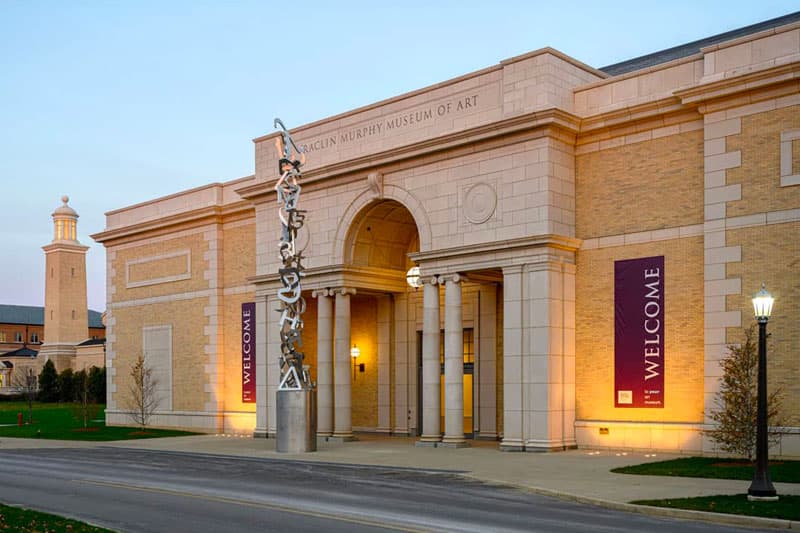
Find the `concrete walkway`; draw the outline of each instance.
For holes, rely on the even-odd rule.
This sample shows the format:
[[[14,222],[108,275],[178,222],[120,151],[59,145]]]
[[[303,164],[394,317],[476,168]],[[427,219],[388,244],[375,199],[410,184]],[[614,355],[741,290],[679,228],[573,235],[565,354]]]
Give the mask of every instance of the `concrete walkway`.
[[[642,452],[628,452],[577,450],[544,454],[500,452],[496,442],[473,441],[471,447],[458,449],[446,448],[414,447],[415,439],[361,434],[358,441],[349,443],[319,441],[317,452],[302,454],[276,453],[274,439],[256,439],[245,437],[208,435],[95,443],[25,439],[0,439],[0,449],[48,447],[87,447],[102,446],[307,461],[454,471],[479,480],[510,485],[543,494],[630,511],[658,515],[696,519],[746,526],[800,529],[800,524],[782,520],[753,519],[737,516],[653,508],[627,505],[631,500],[691,497],[707,495],[745,493],[750,483],[745,481],[615,474],[609,471],[616,467],[681,457],[673,454],[646,454]],[[800,495],[800,484],[774,483],[778,493]]]

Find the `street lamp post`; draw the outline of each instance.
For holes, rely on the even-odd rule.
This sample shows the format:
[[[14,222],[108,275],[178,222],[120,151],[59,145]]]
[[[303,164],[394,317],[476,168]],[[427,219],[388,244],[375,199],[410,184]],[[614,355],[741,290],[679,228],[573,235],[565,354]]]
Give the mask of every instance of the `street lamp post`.
[[[756,463],[753,480],[748,490],[748,501],[759,500],[773,501],[779,499],[770,478],[768,460],[768,449],[767,390],[766,343],[767,334],[766,328],[771,312],[774,300],[762,283],[762,287],[752,300],[754,308],[754,314],[759,326],[759,346],[757,396],[757,424],[756,447]]]

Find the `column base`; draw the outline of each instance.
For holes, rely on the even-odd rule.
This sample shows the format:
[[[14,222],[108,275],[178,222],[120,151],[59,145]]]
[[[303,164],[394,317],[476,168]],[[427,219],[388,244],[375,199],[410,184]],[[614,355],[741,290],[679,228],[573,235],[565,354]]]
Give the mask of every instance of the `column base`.
[[[441,437],[426,437],[424,436],[415,442],[415,447],[437,447],[441,442]]]
[[[325,437],[325,440],[329,442],[351,442],[359,440],[351,433],[336,433],[334,432],[331,436]]]
[[[317,438],[327,438],[332,436],[332,433],[328,431],[323,432],[319,432],[319,430],[316,434]]]
[[[521,452],[525,451],[525,447],[522,441],[518,439],[504,439],[501,443],[499,449],[504,452]]]
[[[466,448],[471,447],[471,444],[465,440],[444,440],[444,438],[442,442],[438,443],[437,447],[444,448]]]
[[[270,436],[267,430],[262,428],[256,428],[253,432],[253,438],[264,438],[262,439],[270,438]]]

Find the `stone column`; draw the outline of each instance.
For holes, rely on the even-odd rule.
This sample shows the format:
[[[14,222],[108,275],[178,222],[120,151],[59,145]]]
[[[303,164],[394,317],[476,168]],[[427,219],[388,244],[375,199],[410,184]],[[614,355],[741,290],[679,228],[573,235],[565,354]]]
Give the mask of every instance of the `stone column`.
[[[335,343],[334,366],[334,429],[333,436],[346,440],[352,440],[352,421],[351,358],[350,354],[351,342],[350,326],[351,322],[350,309],[350,296],[355,294],[357,290],[350,288],[334,289],[335,299]]]
[[[279,320],[281,315],[278,311],[281,307],[281,303],[275,294],[267,297],[266,319],[267,333],[267,359],[266,363],[267,371],[266,375],[267,381],[266,393],[267,397],[267,437],[274,437],[277,432],[276,401],[276,394],[280,379],[280,365],[281,345],[280,334],[281,326]]]
[[[490,284],[480,285],[479,294],[479,337],[476,343],[478,349],[476,365],[478,372],[478,414],[480,438],[493,440],[497,438],[496,390],[497,389],[496,336],[497,304],[496,306],[497,290],[496,285]]]
[[[503,385],[503,439],[499,448],[504,451],[524,451],[523,428],[523,401],[522,378],[524,306],[522,266],[512,266],[503,268]]]
[[[523,433],[526,451],[549,451],[575,447],[574,424],[574,341],[574,265],[552,261],[539,264],[527,272],[526,279],[528,289],[530,314],[528,320],[530,347],[523,362],[523,395],[528,399]]]
[[[464,447],[468,445],[464,437],[464,418],[463,405],[464,401],[463,386],[463,341],[461,276],[456,274],[440,277],[440,283],[444,279],[445,287],[445,432],[441,445],[451,447]]]
[[[269,381],[269,376],[267,370],[267,356],[268,331],[267,324],[268,306],[266,296],[257,296],[255,300],[256,308],[255,327],[256,349],[255,353],[256,363],[256,426],[253,437],[262,438],[268,437],[267,385]]]
[[[329,289],[320,289],[312,292],[312,296],[317,298],[317,426],[317,435],[327,437],[333,434],[333,410],[334,406],[333,389],[333,304]]]
[[[414,345],[413,339],[409,335],[409,323],[411,315],[409,297],[407,293],[397,293],[394,300],[394,366],[393,370],[394,388],[394,399],[393,434],[398,435],[406,435],[410,434],[409,419],[409,382],[408,378],[410,354]]]
[[[391,294],[377,296],[377,363],[378,377],[377,381],[378,391],[378,420],[377,433],[391,433],[391,344],[392,310],[393,304]]]
[[[441,439],[440,418],[441,414],[440,397],[440,304],[438,281],[435,276],[425,280],[424,285],[423,303],[422,376],[422,411],[423,415],[422,426],[422,435],[417,445],[436,445]]]

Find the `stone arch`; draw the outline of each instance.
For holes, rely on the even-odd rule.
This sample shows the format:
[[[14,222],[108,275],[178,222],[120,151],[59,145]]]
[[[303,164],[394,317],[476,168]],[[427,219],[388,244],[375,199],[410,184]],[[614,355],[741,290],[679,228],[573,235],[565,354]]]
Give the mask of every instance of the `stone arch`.
[[[356,196],[346,208],[336,230],[331,259],[331,265],[344,264],[345,252],[349,230],[359,214],[366,208],[375,203],[387,200],[394,200],[407,209],[416,223],[419,240],[419,251],[427,251],[431,249],[432,236],[429,220],[420,201],[405,189],[394,185],[385,185],[381,196],[376,196],[374,192],[368,189]]]

